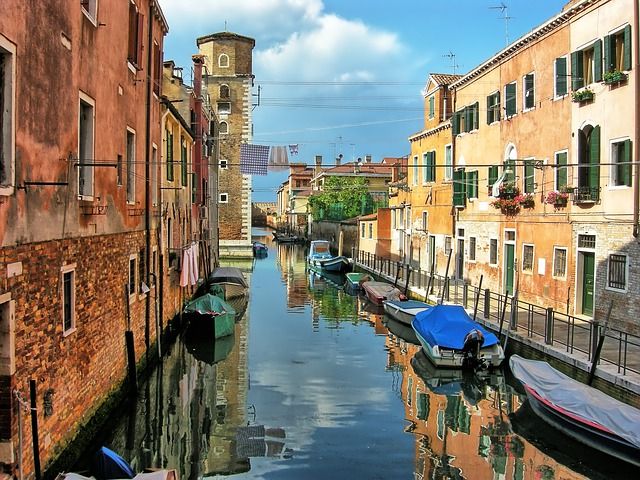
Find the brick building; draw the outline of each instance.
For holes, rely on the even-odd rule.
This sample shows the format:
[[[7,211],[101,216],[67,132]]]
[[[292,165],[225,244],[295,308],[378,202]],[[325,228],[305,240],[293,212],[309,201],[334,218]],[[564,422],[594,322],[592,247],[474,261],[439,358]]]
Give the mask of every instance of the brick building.
[[[28,477],[35,470],[32,448],[19,448],[18,399],[29,399],[29,379],[36,379],[41,464],[45,468],[61,449],[79,433],[84,423],[122,382],[126,375],[125,330],[131,330],[138,362],[156,339],[152,299],[157,296],[150,277],[164,267],[152,253],[158,246],[159,175],[161,60],[163,38],[169,29],[159,6],[154,0],[114,1],[84,1],[23,2],[4,0],[0,20],[1,175],[0,200],[0,324],[2,351],[0,414],[0,462]],[[31,438],[31,427],[23,421],[23,438]],[[164,325],[171,312],[165,310]]]
[[[197,38],[199,52],[204,58],[204,81],[207,92],[216,111],[219,124],[218,201],[220,256],[252,257],[251,230],[251,177],[240,172],[240,144],[250,143],[252,138],[252,90],[254,77],[252,71],[252,52],[256,40],[229,32],[221,32]]]

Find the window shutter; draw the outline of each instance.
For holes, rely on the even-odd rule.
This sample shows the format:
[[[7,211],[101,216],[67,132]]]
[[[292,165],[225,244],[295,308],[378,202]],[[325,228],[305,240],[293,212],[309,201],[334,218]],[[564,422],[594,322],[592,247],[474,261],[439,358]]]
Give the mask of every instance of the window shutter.
[[[496,166],[491,166],[489,167],[488,168],[488,187],[491,187],[490,188],[494,185],[498,178],[498,167]]]
[[[631,30],[631,26],[627,25],[624,29],[623,39],[624,39],[623,65],[623,70],[631,70],[632,66],[632,58],[631,53],[632,49]]]
[[[594,53],[594,81],[598,82],[602,81],[602,42],[599,38],[593,45]]]
[[[567,94],[567,69],[566,60],[565,56],[560,58],[557,58],[555,62],[556,66],[556,95],[561,96]]]
[[[479,102],[476,102],[473,106],[473,129],[478,129],[479,127]]]
[[[603,63],[604,73],[609,72],[615,69],[614,61],[615,57],[615,51],[612,51],[612,45],[615,45],[615,39],[613,39],[611,35],[604,36],[603,49],[603,55],[604,59]]]
[[[625,139],[623,148],[624,148],[623,158],[622,160],[624,163],[621,170],[622,175],[620,176],[623,178],[620,179],[622,184],[628,186],[632,186],[631,177],[631,141]]]
[[[134,4],[130,2],[129,7],[129,23],[128,46],[128,52],[127,60],[131,62],[135,62],[136,45],[137,37],[136,31],[137,23],[136,8]]]
[[[589,181],[589,185],[591,188],[595,188],[599,187],[600,181],[599,175],[600,171],[599,167],[600,153],[600,127],[596,126],[591,133],[589,140],[590,164]]]
[[[187,149],[186,145],[183,140],[181,143],[181,182],[182,186],[187,186]]]
[[[525,88],[524,95],[525,100],[524,103],[526,108],[533,108],[535,105],[534,77],[534,74],[527,74],[525,77],[524,84]]]
[[[430,177],[431,181],[435,181],[436,179],[436,153],[437,152],[434,151],[430,152]]]
[[[567,171],[566,167],[567,163],[567,154],[568,153],[564,152],[557,155],[556,158],[557,165],[556,168],[556,188],[561,189],[567,186]]]
[[[464,126],[464,132],[469,132],[472,128],[472,114],[473,114],[471,105],[464,108],[464,112],[465,119]]]
[[[577,90],[584,86],[583,69],[583,56],[582,51],[571,52],[571,68],[572,90]]]
[[[491,124],[492,122],[493,113],[492,102],[493,95],[490,95],[486,97],[487,101],[487,108],[486,117],[487,125]]]
[[[167,181],[174,181],[173,160],[173,135],[168,130],[166,135],[167,139],[167,156],[166,154],[167,162]]]
[[[136,63],[141,69],[143,62],[142,57],[143,43],[144,21],[144,15],[138,12],[137,21],[138,22],[137,27]]]
[[[530,160],[526,160],[524,163],[525,176],[524,193],[533,193],[535,184],[535,175],[534,162]]]
[[[506,84],[505,100],[506,106],[506,112],[507,116],[511,116],[516,114],[516,83]]]
[[[430,97],[429,98],[429,118],[433,118],[435,114],[435,99],[433,95]]]
[[[454,136],[459,134],[459,119],[458,115],[460,113],[456,112],[451,116],[452,133]]]
[[[453,202],[454,206],[464,207],[466,199],[465,196],[465,173],[463,169],[459,170],[455,170],[453,173]]]

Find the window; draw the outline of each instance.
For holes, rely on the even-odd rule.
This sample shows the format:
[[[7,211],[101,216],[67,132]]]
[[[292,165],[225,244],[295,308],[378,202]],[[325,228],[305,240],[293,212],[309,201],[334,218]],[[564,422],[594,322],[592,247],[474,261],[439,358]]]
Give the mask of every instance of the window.
[[[92,23],[96,24],[97,16],[97,0],[80,0],[82,11],[92,22]]]
[[[431,95],[429,98],[428,102],[429,104],[429,119],[433,119],[435,116],[435,95]]]
[[[517,86],[515,81],[506,85],[505,86],[505,108],[506,116],[509,117],[515,115],[517,112]]]
[[[627,286],[626,282],[627,276],[627,255],[621,254],[610,254],[608,261],[608,288],[618,290],[626,290]]]
[[[444,156],[445,160],[444,171],[444,180],[451,180],[453,176],[452,153],[452,146],[453,145],[449,144],[445,146]]]
[[[368,225],[368,233],[369,239],[372,239],[373,237],[373,222],[370,222]]]
[[[515,242],[516,237],[516,233],[515,230],[508,229],[510,230],[505,229],[504,234],[504,238],[505,242]]]
[[[428,213],[427,211],[423,211],[422,214],[422,230],[426,232],[427,230],[428,232]]]
[[[224,159],[220,159],[219,161],[219,165],[220,169],[228,169],[228,160]]]
[[[615,71],[631,70],[631,25],[626,25],[623,29],[604,37],[604,69],[605,73]]]
[[[493,196],[493,185],[497,182],[498,178],[498,168],[500,168],[496,165],[497,166],[492,166],[488,167],[488,192],[489,196]]]
[[[534,193],[535,187],[535,170],[534,166],[535,164],[534,160],[529,159],[524,161],[523,169],[524,169],[524,194],[530,194]]]
[[[466,177],[466,194],[469,199],[474,199],[478,198],[478,170],[472,171],[467,172]]]
[[[490,239],[489,260],[490,265],[497,265],[498,263],[498,240],[496,239]]]
[[[465,169],[458,169],[453,172],[453,203],[454,207],[464,207],[466,203],[465,175]]]
[[[563,278],[566,276],[567,258],[567,249],[563,247],[554,247],[553,268],[553,277]]]
[[[129,256],[129,263],[128,286],[128,292],[130,301],[135,295],[137,291],[136,284],[137,266],[136,255],[134,254]]]
[[[450,236],[446,236],[445,239],[445,247],[444,251],[445,255],[449,255],[452,249],[452,239]]]
[[[0,34],[0,195],[12,195],[15,184],[15,117],[15,69],[16,47]]]
[[[622,141],[616,141],[611,143],[611,181],[613,186],[632,186],[631,174],[632,170],[631,157],[631,141],[627,139]]]
[[[471,261],[475,261],[476,259],[476,237],[469,237],[469,245],[468,249],[469,255],[469,260]]]
[[[153,91],[156,96],[160,96],[161,87],[162,81],[162,70],[163,68],[161,52],[158,43],[154,41],[153,44]]]
[[[230,97],[230,89],[228,85],[224,84],[219,86],[219,97],[222,99],[229,99]]]
[[[366,224],[363,222],[361,222],[361,238],[365,238],[365,232]]]
[[[568,182],[567,161],[567,151],[555,152],[555,189],[560,190],[567,186]]]
[[[94,176],[93,165],[94,161],[95,109],[93,100],[87,96],[81,93],[80,95],[79,108],[78,153],[78,195],[83,198],[88,197],[93,197],[94,189]]]
[[[568,85],[567,78],[568,80],[567,67],[567,57],[560,57],[555,59],[555,63],[554,67],[555,71],[555,76],[554,93],[555,97],[560,97],[566,95],[568,92]]]
[[[227,134],[228,132],[228,123],[226,122],[220,122],[219,127],[219,132],[222,136],[222,134]]]
[[[534,73],[529,73],[523,77],[523,110],[531,109],[535,107],[535,78]]]
[[[158,206],[158,170],[159,166],[157,160],[157,146],[154,144],[152,147],[151,180],[151,196],[153,206]]]
[[[220,54],[218,58],[218,66],[222,68],[228,68],[229,66],[229,59],[228,55],[224,54]]]
[[[577,196],[574,195],[574,200],[595,202],[599,199],[600,179],[600,127],[588,125],[578,131],[578,189]]]
[[[228,193],[220,193],[219,196],[219,203],[228,203]]]
[[[413,157],[413,161],[412,176],[413,176],[412,183],[413,185],[417,185],[419,182],[419,172],[418,157],[417,155]]]
[[[127,61],[139,71],[142,67],[142,44],[144,21],[144,16],[139,12],[135,3],[132,0],[129,4],[129,26]]]
[[[577,51],[571,53],[571,68],[572,90],[577,90],[594,82],[600,82],[602,79],[602,44],[601,40],[597,40],[589,46]]]
[[[500,92],[498,91],[488,96],[487,97],[487,125],[500,120]]]
[[[579,235],[578,238],[578,246],[579,248],[590,249],[595,249],[596,245],[596,236],[594,235]]]
[[[534,249],[533,245],[524,244],[523,249],[522,272],[528,272],[533,273]]]
[[[117,186],[122,186],[123,184],[123,159],[121,154],[117,154],[116,167],[116,180]]]
[[[230,114],[231,112],[231,103],[229,102],[218,102],[217,106],[218,114]]]
[[[62,292],[62,309],[63,335],[67,335],[73,331],[76,327],[75,314],[75,264],[64,265],[61,270]]]
[[[465,132],[469,132],[479,128],[479,103],[477,102],[454,113],[451,119],[452,129],[453,136]]]
[[[181,136],[181,186],[187,186],[188,182],[187,176],[188,178],[187,149],[187,145],[185,137]]]
[[[424,182],[432,182],[436,181],[436,165],[435,160],[436,152],[434,151],[423,153],[423,176]]]
[[[126,197],[128,203],[135,203],[135,132],[128,129],[126,135],[126,166],[127,174]]]

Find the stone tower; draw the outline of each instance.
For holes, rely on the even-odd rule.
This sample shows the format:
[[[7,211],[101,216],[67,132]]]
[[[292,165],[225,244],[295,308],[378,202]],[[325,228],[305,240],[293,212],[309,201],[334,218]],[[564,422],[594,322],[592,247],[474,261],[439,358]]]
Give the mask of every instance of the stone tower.
[[[254,77],[252,71],[252,52],[255,45],[254,39],[229,32],[221,32],[197,38],[199,53],[205,56],[204,71],[204,87],[208,93],[211,104],[216,110],[219,122],[218,131],[213,133],[219,148],[218,183],[218,198],[210,200],[218,202],[219,221],[220,257],[252,257],[251,230],[251,176],[240,173],[240,143],[250,143],[252,138],[252,90]]]

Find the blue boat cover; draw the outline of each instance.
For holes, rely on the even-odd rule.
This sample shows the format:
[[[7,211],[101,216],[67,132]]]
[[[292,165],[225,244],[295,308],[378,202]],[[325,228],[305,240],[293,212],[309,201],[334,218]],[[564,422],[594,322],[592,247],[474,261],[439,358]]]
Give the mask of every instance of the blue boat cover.
[[[135,475],[130,465],[121,457],[116,453],[109,449],[103,446],[96,453],[93,458],[92,473],[96,478],[101,480],[112,479],[132,479]]]
[[[476,322],[473,321],[462,306],[454,305],[438,305],[418,313],[412,323],[413,329],[431,345],[437,345],[441,347],[452,349],[463,349],[465,338],[470,331],[476,329],[482,332],[484,339],[483,348],[498,343],[498,339],[494,334],[489,332]]]

